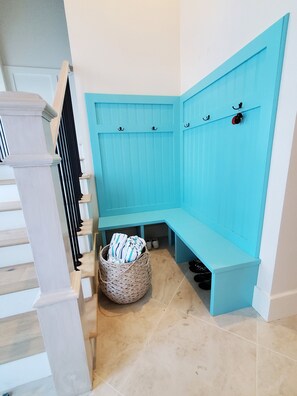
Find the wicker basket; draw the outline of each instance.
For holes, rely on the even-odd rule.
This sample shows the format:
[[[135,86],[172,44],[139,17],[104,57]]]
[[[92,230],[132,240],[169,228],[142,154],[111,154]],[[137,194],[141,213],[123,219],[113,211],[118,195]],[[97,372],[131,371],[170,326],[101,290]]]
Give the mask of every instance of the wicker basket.
[[[100,287],[103,293],[111,300],[119,304],[126,304],[134,302],[142,298],[151,286],[151,269],[149,253],[145,246],[145,252],[136,260],[132,262],[120,264],[114,264],[106,261],[109,247],[109,244],[100,250],[99,263],[99,277]]]

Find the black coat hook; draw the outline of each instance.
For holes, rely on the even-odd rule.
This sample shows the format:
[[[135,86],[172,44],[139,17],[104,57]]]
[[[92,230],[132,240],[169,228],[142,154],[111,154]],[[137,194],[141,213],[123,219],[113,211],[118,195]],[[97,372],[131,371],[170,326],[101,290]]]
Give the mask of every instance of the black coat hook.
[[[203,120],[206,121],[210,120],[210,115],[205,116],[207,117],[203,117]]]
[[[241,109],[243,105],[243,104],[241,101],[238,105],[238,107],[233,106],[231,107],[235,110]]]
[[[119,131],[124,131],[124,128],[123,127],[119,127],[118,130]]]
[[[183,127],[188,128],[190,125],[190,123],[187,123],[183,125],[185,126]]]
[[[158,128],[154,126],[152,128],[153,131],[156,131]]]

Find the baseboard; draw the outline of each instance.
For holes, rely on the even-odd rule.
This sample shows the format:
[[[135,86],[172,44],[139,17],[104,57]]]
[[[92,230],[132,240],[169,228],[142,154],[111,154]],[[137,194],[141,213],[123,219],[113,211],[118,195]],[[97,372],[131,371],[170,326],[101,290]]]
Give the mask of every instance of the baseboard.
[[[297,289],[291,290],[287,292],[270,295],[256,286],[255,285],[254,291],[253,302],[253,306],[258,313],[262,316],[265,321],[271,321],[295,315],[297,314]]]

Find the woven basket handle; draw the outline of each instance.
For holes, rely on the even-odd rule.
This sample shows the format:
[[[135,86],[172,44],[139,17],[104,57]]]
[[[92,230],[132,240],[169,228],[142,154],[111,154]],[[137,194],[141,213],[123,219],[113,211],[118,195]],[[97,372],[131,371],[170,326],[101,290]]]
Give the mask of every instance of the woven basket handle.
[[[118,279],[120,279],[121,276],[129,270],[130,270],[130,269],[137,261],[137,260],[133,262],[132,263],[132,264],[118,275],[116,276],[112,279],[108,281],[104,281],[102,278],[100,268],[100,264],[99,262],[98,270],[100,279],[103,283],[108,284],[113,282]],[[102,247],[101,249],[100,247],[100,257],[101,255]],[[145,252],[144,254],[146,254]]]

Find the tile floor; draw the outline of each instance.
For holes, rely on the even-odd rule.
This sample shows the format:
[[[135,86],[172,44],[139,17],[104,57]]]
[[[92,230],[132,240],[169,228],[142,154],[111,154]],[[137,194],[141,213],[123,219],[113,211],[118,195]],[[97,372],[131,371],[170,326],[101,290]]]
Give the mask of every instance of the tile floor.
[[[104,296],[100,295],[99,332],[97,343],[97,363],[93,395],[101,395],[101,385],[110,386],[111,390],[106,394],[132,396],[136,395],[161,396],[204,396],[248,396],[297,395],[297,316],[267,324],[252,308],[245,309],[216,317],[211,317],[208,310],[209,300],[209,292],[199,289],[187,264],[177,265],[166,249],[151,251],[151,259],[153,271],[152,289],[148,295],[138,302],[128,306],[119,306],[108,301]]]
[[[99,296],[99,334],[97,339],[96,368],[94,376],[94,390],[88,395],[93,396],[218,396],[297,396],[297,316],[273,322],[267,323],[251,308],[246,309],[212,318],[208,312],[209,292],[198,289],[187,264],[177,265],[166,249],[151,251],[151,260],[153,271],[152,288],[144,298],[133,304],[122,306],[112,303],[102,295]],[[30,395],[54,395],[50,379],[46,391],[37,386]],[[26,392],[12,394],[26,396]]]

